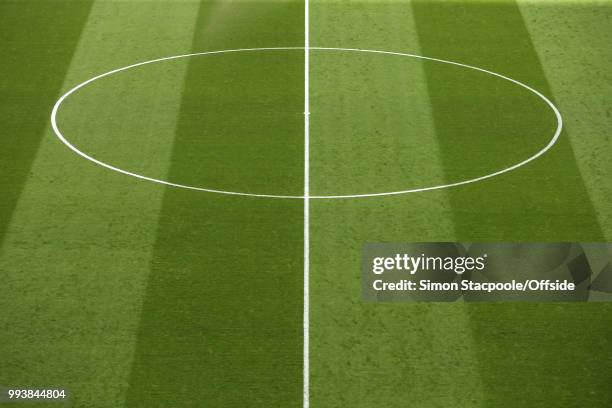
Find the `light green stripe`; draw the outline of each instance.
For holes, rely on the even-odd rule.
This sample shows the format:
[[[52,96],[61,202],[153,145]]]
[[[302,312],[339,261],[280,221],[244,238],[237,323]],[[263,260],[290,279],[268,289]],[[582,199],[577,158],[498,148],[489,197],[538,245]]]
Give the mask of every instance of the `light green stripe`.
[[[3,289],[12,296],[1,303],[0,327],[10,328],[4,336],[11,348],[11,361],[3,361],[2,370],[14,370],[16,385],[61,386],[72,390],[76,406],[121,406],[128,378],[142,298],[150,266],[151,252],[164,188],[109,172],[78,157],[57,141],[51,131],[47,130],[8,230],[0,261],[0,271],[3,276]],[[66,79],[64,89],[108,69],[146,59],[184,52],[190,49],[199,2],[135,2],[99,1],[94,4]],[[185,70],[176,69],[150,86],[135,79],[129,91],[119,89],[122,83],[110,81],[86,95],[95,99],[68,107],[62,114],[62,123],[72,131],[87,130],[96,154],[108,154],[119,146],[104,142],[109,129],[123,134],[121,152],[145,151],[155,159],[147,164],[149,170],[165,174],[167,170]],[[138,109],[125,111],[127,105],[146,100],[152,117],[129,121]],[[114,103],[110,95],[123,92],[122,104]],[[145,129],[137,132],[138,125]]]
[[[336,51],[313,51],[311,59],[312,106],[313,112],[311,123],[311,173],[313,194],[352,194],[400,190],[444,183],[439,145],[435,132],[426,81],[421,62],[415,59]],[[312,7],[312,46],[354,48],[404,52],[421,54],[409,1],[397,1],[381,4],[373,2],[346,2],[314,1]],[[425,229],[422,239],[447,240],[455,237],[446,190],[404,196],[415,218],[408,214],[415,226]]]
[[[391,407],[478,407],[484,399],[468,316],[464,304],[365,304],[360,301],[359,259],[364,242],[451,241],[456,237],[447,191],[435,191],[395,197],[319,202],[311,203],[311,344],[312,406]],[[311,189],[332,193],[335,187],[362,189],[388,186],[389,190],[444,182],[439,143],[436,136],[425,74],[421,63],[415,60],[372,55],[314,54],[311,60],[311,147]],[[405,1],[385,2],[318,2],[311,7],[313,45],[385,50],[421,54],[410,3]]]

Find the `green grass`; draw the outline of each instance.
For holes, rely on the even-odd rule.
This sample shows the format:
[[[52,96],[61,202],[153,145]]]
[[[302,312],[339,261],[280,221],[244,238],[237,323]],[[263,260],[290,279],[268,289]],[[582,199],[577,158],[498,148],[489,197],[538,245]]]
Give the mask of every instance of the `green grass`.
[[[0,184],[2,199],[0,203],[0,242],[10,221],[12,212],[22,190],[41,138],[48,121],[48,106],[52,105],[57,97],[89,11],[92,1],[60,1],[56,2],[24,1],[5,1],[0,2],[0,32],[2,36],[2,51],[4,55],[0,85],[0,90],[4,101],[0,110],[0,120],[3,125],[3,134],[18,136],[13,138],[9,144],[5,142],[0,154],[0,175],[12,181]],[[55,23],[60,17],[65,23],[59,26]]]
[[[128,400],[128,406],[165,407],[177,404],[197,406],[203,403],[212,406],[295,406],[301,400],[302,221],[302,202],[298,200],[265,200],[193,193],[185,190],[169,189],[165,192],[145,301],[142,312],[135,361],[132,369]],[[168,179],[189,184],[236,191],[299,195],[302,189],[303,155],[303,52],[274,51],[260,54],[250,53],[194,59],[189,62]],[[238,17],[221,25],[233,37],[212,43],[199,33],[207,30],[209,9],[201,8],[192,50],[238,48],[249,42],[253,47],[264,46],[283,34],[287,43],[299,43],[301,34],[298,28],[303,16],[300,4],[238,4],[226,12]],[[252,34],[262,32],[260,39]]]
[[[2,147],[0,155],[0,386],[65,387],[73,393],[67,407],[302,407],[303,201],[226,196],[166,187],[111,172],[77,157],[54,138],[47,119],[52,105],[62,92],[100,72],[158,57],[219,49],[300,46],[304,43],[304,3],[299,1],[0,1],[0,46],[5,57],[0,68]],[[312,201],[310,218],[311,340],[311,407],[608,407],[612,402],[612,311],[609,304],[510,304],[362,303],[359,265],[364,242],[457,241],[603,241],[612,239],[610,129],[610,2],[557,2],[529,0],[418,0],[339,2],[311,1],[311,45],[410,52],[470,64],[507,75],[540,90],[558,104],[567,125],[558,144],[543,157],[513,172],[463,187],[392,197]],[[150,65],[104,78],[68,98],[57,119],[66,136],[87,153],[122,168],[177,183],[242,192],[300,195],[303,189],[304,55],[298,50],[204,56]],[[457,67],[396,56],[313,50],[310,55],[311,193],[316,195],[384,192],[446,183],[479,176],[525,159],[547,144],[555,128],[554,116],[540,99],[509,82]]]

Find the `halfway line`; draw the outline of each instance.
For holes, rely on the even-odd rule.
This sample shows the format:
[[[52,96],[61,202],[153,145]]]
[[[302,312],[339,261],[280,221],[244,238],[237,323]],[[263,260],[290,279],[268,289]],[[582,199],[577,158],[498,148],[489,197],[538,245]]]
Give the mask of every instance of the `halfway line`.
[[[310,142],[309,129],[309,52],[310,48],[309,29],[309,0],[305,0],[305,4],[304,35],[305,39],[304,48],[304,56],[305,60],[304,65],[304,238],[304,283],[303,294],[304,298],[303,313],[303,408],[309,408],[309,247],[310,241],[309,226],[310,200],[309,177],[309,146]]]

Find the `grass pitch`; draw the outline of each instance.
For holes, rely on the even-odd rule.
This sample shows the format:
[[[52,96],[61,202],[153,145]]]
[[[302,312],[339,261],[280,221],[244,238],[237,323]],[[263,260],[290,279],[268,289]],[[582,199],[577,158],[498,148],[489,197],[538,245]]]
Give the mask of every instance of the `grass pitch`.
[[[240,48],[304,46],[304,3],[292,1],[1,1],[0,6],[0,45],[5,56],[0,72],[2,140],[0,198],[0,386],[67,388],[71,394],[68,407],[303,407],[303,200],[225,196],[168,187],[117,174],[82,159],[58,142],[49,126],[49,111],[60,94],[94,75],[137,62],[184,53]],[[425,303],[366,304],[360,301],[359,263],[364,242],[457,241],[607,241],[612,240],[610,114],[611,2],[491,1],[414,1],[310,2],[310,45],[413,53],[477,66],[520,80],[551,98],[563,113],[566,127],[554,149],[523,168],[485,181],[456,188],[407,195],[310,202],[310,407],[608,407],[612,402],[612,310],[609,304],[447,304]],[[65,135],[86,153],[121,168],[168,181],[222,190],[300,196],[304,188],[304,52],[296,49],[197,57],[140,67],[93,83],[67,100],[57,119]],[[313,195],[360,194],[424,187],[477,177],[526,159],[547,144],[555,129],[555,117],[540,99],[511,83],[457,67],[392,56],[312,50],[310,54],[310,190]]]

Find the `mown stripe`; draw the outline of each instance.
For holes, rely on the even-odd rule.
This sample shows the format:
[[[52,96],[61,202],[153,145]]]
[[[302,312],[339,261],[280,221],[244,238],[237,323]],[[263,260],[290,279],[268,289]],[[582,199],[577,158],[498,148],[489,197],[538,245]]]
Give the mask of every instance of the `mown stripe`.
[[[451,241],[455,239],[446,190],[422,194],[327,201],[315,199],[311,204],[311,407],[479,407],[481,387],[467,314],[464,305],[420,303],[400,304],[377,304],[361,301],[360,261],[363,243],[371,242]],[[403,189],[443,182],[438,144],[433,125],[423,68],[418,60],[385,55],[313,51],[311,58],[311,188],[318,193],[355,193],[361,191]],[[381,2],[340,2],[316,1],[311,5],[312,41],[318,46],[347,47],[420,53],[410,4],[405,1]]]
[[[129,407],[176,406],[272,407],[297,407],[301,405],[302,377],[302,202],[298,200],[281,200],[223,196],[170,188],[166,190],[147,292],[143,310],[127,403]],[[298,52],[269,52],[201,58],[189,62],[169,178],[227,189],[270,189],[277,192],[296,193],[302,188],[303,150],[303,55]],[[302,44],[303,4],[296,2],[202,2],[193,45],[193,51],[219,49]]]
[[[566,305],[508,304],[470,305],[470,317],[485,386],[486,402],[489,406],[518,405],[527,407],[554,406],[607,406],[611,396],[604,374],[610,371],[609,340],[611,334],[608,305],[586,304]],[[532,164],[513,173],[477,184],[449,190],[457,238],[466,241],[590,241],[602,239],[602,233],[576,164],[566,133],[551,152]],[[413,1],[421,47],[426,54],[484,67],[512,76],[550,95],[550,89],[518,8],[513,1],[484,2],[428,1]],[[481,90],[462,87],[465,83],[455,85],[453,74],[432,65],[426,65],[428,84],[446,176],[450,179],[458,173],[466,172],[480,160],[497,165],[524,148],[534,148],[533,139],[550,126],[546,113],[536,106],[514,105],[510,111],[502,111],[503,104],[484,97]],[[476,139],[496,135],[461,125],[475,122],[479,115],[485,121],[505,113],[512,115],[507,123],[517,127],[505,132],[511,139],[498,138],[478,155],[474,156],[469,144]],[[490,104],[479,104],[479,112],[474,112],[468,105],[458,106],[454,85],[478,101],[489,100]],[[457,159],[469,158],[467,164]],[[497,130],[508,130],[501,125]]]
[[[122,405],[129,375],[146,279],[148,275],[163,190],[159,186],[110,172],[79,157],[59,143],[49,126],[45,131],[5,236],[0,257],[0,384],[4,386],[61,386],[71,391],[70,406],[118,407]],[[79,135],[90,153],[127,157],[144,150],[150,154],[148,170],[166,174],[185,72],[179,67],[152,81],[148,71],[126,83],[119,77],[71,98],[60,112],[60,125],[71,138]],[[132,62],[189,50],[199,5],[194,1],[176,2],[170,8],[165,1],[100,1],[93,4],[63,83],[63,91],[96,73]],[[55,63],[51,55],[44,63],[51,66]],[[28,47],[26,34],[22,47]],[[45,109],[48,115],[53,101]]]
[[[605,101],[610,99],[610,90],[612,86],[612,73],[609,68],[612,64],[612,26],[609,22],[612,15],[612,2],[546,2],[523,0],[518,2],[521,10],[555,97],[565,116],[565,126],[569,133],[568,138],[572,146],[588,192],[607,240],[612,240],[612,210],[609,202],[612,195],[612,146],[608,132],[612,125],[612,108]]]
[[[470,186],[450,190],[456,215],[455,222],[459,236],[471,239],[500,240],[599,240],[602,235],[565,133],[551,153],[513,173]],[[454,180],[458,174],[471,174],[472,169],[487,166],[494,168],[506,162],[515,162],[547,143],[554,129],[554,118],[547,106],[519,88],[472,73],[465,74],[438,64],[426,63],[425,68],[438,138],[440,142],[447,180]],[[478,66],[508,75],[550,95],[550,89],[518,8],[512,1],[494,2],[414,1],[413,5],[421,47],[425,54]],[[522,102],[525,106],[510,105],[515,101]]]
[[[92,0],[78,1],[71,0],[65,1],[42,2],[37,0],[0,1],[0,49],[2,49],[2,63],[0,67],[0,121],[2,125],[2,149],[0,149],[0,174],[3,181],[0,185],[0,246],[20,195],[27,178],[47,123],[50,109],[62,85],[71,60],[92,4]]]

